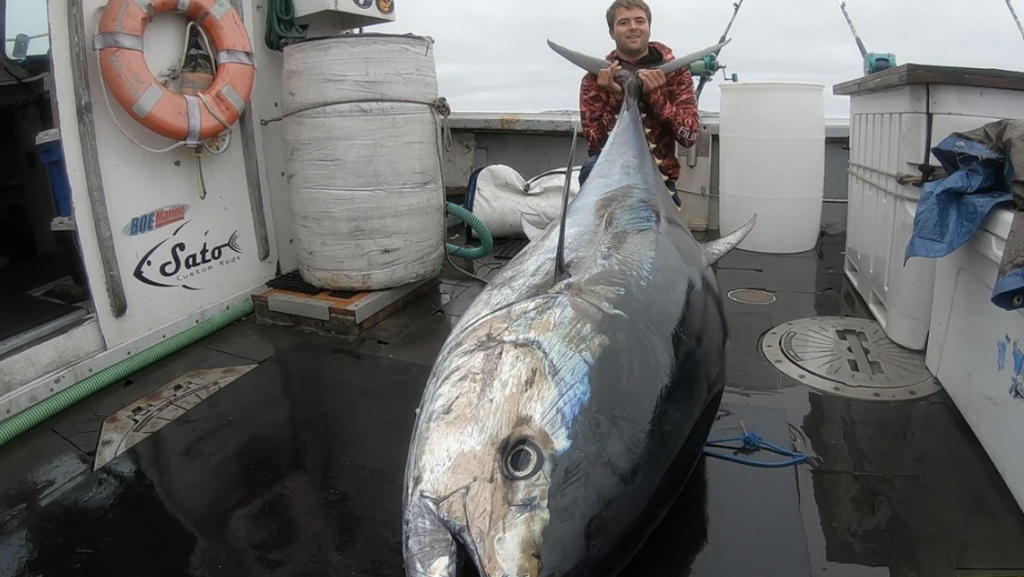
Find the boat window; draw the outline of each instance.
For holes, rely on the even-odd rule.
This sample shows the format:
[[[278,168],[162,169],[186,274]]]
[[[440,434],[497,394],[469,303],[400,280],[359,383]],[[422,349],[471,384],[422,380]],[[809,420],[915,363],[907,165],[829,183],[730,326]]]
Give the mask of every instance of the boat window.
[[[17,61],[28,57],[46,55],[50,47],[47,8],[47,2],[39,0],[6,0],[6,6],[4,18],[5,28],[5,56],[9,59]]]

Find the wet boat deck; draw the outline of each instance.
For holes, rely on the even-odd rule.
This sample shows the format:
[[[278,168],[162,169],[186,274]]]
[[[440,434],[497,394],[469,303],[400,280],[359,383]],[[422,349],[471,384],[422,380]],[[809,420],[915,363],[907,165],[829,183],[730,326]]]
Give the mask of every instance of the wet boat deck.
[[[0,576],[61,575],[403,575],[400,550],[401,475],[415,408],[430,367],[447,334],[483,287],[447,266],[439,287],[360,338],[329,337],[245,319],[80,403],[0,449]],[[775,325],[815,315],[871,318],[842,275],[843,236],[823,236],[814,252],[785,256],[734,252],[717,266],[723,290],[742,288],[772,291],[777,301],[765,306],[726,301],[734,341],[729,386],[713,437],[737,435],[738,420],[770,441],[808,453],[809,461],[796,467],[761,469],[705,458],[673,509],[626,573],[640,575],[928,576],[1024,575],[1024,516],[954,405],[944,393],[906,402],[860,401],[819,393],[781,374],[759,353],[758,338]],[[251,370],[93,473],[103,420],[189,371],[253,365]],[[500,263],[478,269],[481,276],[493,275]]]

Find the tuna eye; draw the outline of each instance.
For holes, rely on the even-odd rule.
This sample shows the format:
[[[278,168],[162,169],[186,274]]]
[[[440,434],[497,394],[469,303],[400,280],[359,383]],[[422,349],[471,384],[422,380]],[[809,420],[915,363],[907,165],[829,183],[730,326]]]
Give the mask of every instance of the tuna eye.
[[[522,480],[534,476],[541,468],[543,464],[543,457],[538,447],[529,440],[521,439],[511,444],[505,452],[503,463],[503,470],[506,476],[514,480]]]

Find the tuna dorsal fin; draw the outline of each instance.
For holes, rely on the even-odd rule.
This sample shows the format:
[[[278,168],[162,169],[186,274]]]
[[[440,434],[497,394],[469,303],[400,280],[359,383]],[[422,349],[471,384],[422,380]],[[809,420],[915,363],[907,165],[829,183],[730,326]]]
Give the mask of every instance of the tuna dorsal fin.
[[[599,71],[610,66],[610,63],[606,60],[590,56],[568,49],[548,40],[547,42],[550,48],[574,64],[591,73],[597,75]]]
[[[710,266],[719,260],[735,248],[743,241],[755,225],[757,217],[755,213],[749,221],[737,230],[719,239],[702,244],[702,250],[706,260],[706,264]]]
[[[569,196],[573,174],[572,168],[575,157],[575,153],[579,121],[574,120],[571,129],[571,140],[569,157],[565,177],[561,207],[559,227],[559,233],[555,266],[555,283],[561,282],[570,276],[565,261],[565,238],[568,203]]]
[[[699,51],[694,52],[681,57],[676,58],[669,62],[655,67],[667,75],[694,62],[698,61],[710,54],[719,52],[723,47],[729,43],[731,39],[722,42]]]

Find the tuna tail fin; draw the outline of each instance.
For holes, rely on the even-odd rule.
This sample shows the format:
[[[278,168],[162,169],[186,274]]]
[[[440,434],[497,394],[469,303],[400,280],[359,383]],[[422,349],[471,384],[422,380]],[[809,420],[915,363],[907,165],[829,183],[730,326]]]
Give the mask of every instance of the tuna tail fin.
[[[731,38],[722,42],[704,49],[676,58],[669,62],[655,67],[667,75],[681,68],[688,66],[692,63],[700,60],[710,54],[716,54],[726,45],[731,42]]]
[[[548,40],[547,42],[550,48],[577,66],[590,73],[597,75],[601,69],[608,68],[611,64],[603,59],[590,56],[568,49]],[[732,40],[728,39],[720,43],[675,59],[667,63],[654,67],[661,70],[667,75],[694,62],[698,61],[710,54],[716,54]]]
[[[591,73],[597,75],[599,71],[612,65],[606,60],[590,56],[568,49],[548,40],[547,42],[550,48],[574,64]]]
[[[715,263],[735,248],[743,241],[753,228],[757,218],[756,213],[749,221],[737,230],[719,239],[705,243],[701,245],[707,265],[710,266]]]

